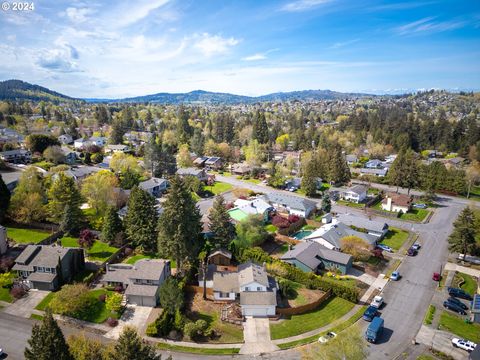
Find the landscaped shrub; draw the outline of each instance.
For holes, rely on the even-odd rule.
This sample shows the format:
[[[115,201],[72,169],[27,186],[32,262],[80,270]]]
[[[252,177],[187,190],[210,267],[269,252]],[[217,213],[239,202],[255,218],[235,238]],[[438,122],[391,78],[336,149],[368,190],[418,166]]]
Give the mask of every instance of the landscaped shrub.
[[[98,300],[101,302],[105,302],[106,300],[106,294],[101,294],[98,296]]]
[[[156,321],[153,322],[147,325],[146,332],[145,332],[147,336],[154,337],[158,336],[158,333]]]
[[[123,286],[121,285],[117,285],[116,287],[115,285],[114,291],[118,293],[124,292],[123,291]]]
[[[279,215],[274,215],[276,216],[273,216],[271,223],[275,226],[280,229],[284,229],[289,227],[290,226],[290,222],[285,218],[284,217]]]
[[[5,273],[9,271],[13,267],[14,263],[15,263],[13,258],[8,256],[2,256],[0,260],[0,272]]]
[[[181,313],[179,309],[177,309],[175,313],[173,326],[177,331],[182,332],[185,324],[185,316]]]
[[[85,229],[80,232],[78,243],[81,247],[89,249],[93,246],[96,237],[94,233],[87,229]]]
[[[133,249],[129,247],[128,247],[124,249],[124,252],[125,256],[129,256],[133,253]]]
[[[285,279],[281,278],[277,278],[277,283],[278,281],[279,288],[281,295],[285,298],[290,298],[294,296],[295,296],[296,291],[295,290],[295,285],[292,281]]]
[[[25,296],[26,292],[24,288],[19,286],[16,286],[11,289],[10,293],[15,299],[19,299]]]
[[[118,320],[114,318],[110,317],[106,321],[109,326],[114,327],[118,325]]]
[[[196,323],[192,322],[187,323],[184,327],[184,332],[185,336],[186,336],[192,340],[194,340],[201,336],[210,336],[211,332],[208,328],[208,323],[204,320],[200,319],[195,322]]]
[[[253,248],[239,249],[237,256],[237,260],[241,262],[254,261],[258,263],[262,263],[265,262],[267,263],[272,262],[273,258],[268,255],[269,254],[264,251],[259,247],[255,247]]]
[[[50,307],[54,313],[71,316],[77,318],[83,318],[91,308],[99,300],[90,295],[88,287],[84,284],[78,283],[80,284],[68,285],[63,286],[61,290],[57,292],[50,303]]]
[[[290,214],[288,217],[288,221],[291,225],[292,224],[300,220],[300,217],[299,216],[294,214]]]

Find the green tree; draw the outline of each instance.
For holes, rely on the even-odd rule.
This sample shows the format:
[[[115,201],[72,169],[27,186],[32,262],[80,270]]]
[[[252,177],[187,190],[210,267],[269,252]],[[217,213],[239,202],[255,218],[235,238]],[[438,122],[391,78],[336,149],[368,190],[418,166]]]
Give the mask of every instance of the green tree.
[[[0,176],[0,222],[2,222],[5,216],[10,203],[11,196],[9,191],[3,179],[1,173]]]
[[[177,156],[177,163],[178,167],[183,168],[185,168],[193,166],[193,162],[191,158],[189,149],[187,144],[184,144],[179,147],[179,150]]]
[[[340,145],[336,144],[332,146],[329,152],[328,169],[328,176],[329,180],[335,183],[346,183],[350,180],[351,176],[349,168],[344,156]]]
[[[28,167],[21,175],[12,196],[9,211],[9,216],[18,222],[23,223],[29,223],[35,221],[41,221],[45,219],[45,203],[46,197],[41,175],[39,173],[34,167]]]
[[[45,149],[43,153],[43,155],[44,159],[55,164],[65,163],[65,155],[60,146],[56,145],[52,146],[50,146]]]
[[[322,199],[321,208],[323,212],[328,213],[330,212],[331,208],[331,203],[330,196],[327,194],[325,194]]]
[[[121,120],[117,119],[113,121],[111,129],[110,138],[109,140],[110,144],[122,144],[123,142],[123,137],[125,133],[125,126]]]
[[[235,228],[231,221],[230,215],[228,213],[224,197],[221,195],[215,199],[211,210],[208,217],[210,225],[210,231],[214,234],[212,241],[217,248],[227,248],[230,242],[234,239],[235,235]]]
[[[112,244],[115,240],[118,234],[123,231],[123,225],[121,220],[118,215],[117,211],[115,207],[109,207],[106,212],[102,228],[102,232],[101,237],[103,241]]]
[[[172,179],[169,193],[163,205],[164,210],[159,220],[158,250],[159,254],[176,260],[178,269],[182,272],[184,260],[193,260],[200,246],[200,235],[202,231],[201,216],[199,209],[183,179],[177,175]]]
[[[184,303],[184,296],[183,291],[180,287],[179,281],[173,277],[169,277],[162,285],[160,289],[160,303],[163,309],[173,315],[174,315],[177,310],[182,310]]]
[[[108,351],[111,350],[109,345],[107,348],[104,344],[97,340],[89,339],[91,338],[86,337],[84,333],[79,334],[81,335],[70,335],[67,341],[70,351],[70,352],[75,360],[108,360]]]
[[[87,177],[82,181],[81,192],[84,197],[95,212],[97,214],[103,215],[108,207],[116,205],[118,198],[118,193],[113,189],[119,186],[117,177],[110,171],[106,170],[101,170]]]
[[[121,294],[115,292],[110,294],[106,297],[105,305],[106,309],[111,311],[112,312],[118,312],[121,310],[122,306],[122,298],[123,298]]]
[[[247,248],[261,245],[268,237],[269,233],[265,230],[263,220],[262,218],[256,215],[250,215],[244,220],[236,225],[236,233],[235,246],[239,248]]]
[[[302,179],[301,188],[302,188],[307,196],[314,196],[316,195],[317,187],[317,181],[315,161],[316,160],[312,159],[307,163]]]
[[[161,356],[157,355],[155,349],[149,345],[145,344],[137,333],[137,331],[132,327],[127,326],[123,330],[121,334],[114,347],[113,353],[110,359],[121,360],[161,360]]]
[[[472,253],[476,246],[476,238],[475,240],[476,233],[475,220],[475,216],[472,210],[467,206],[459,215],[454,223],[454,228],[451,234],[448,239],[449,245],[449,250],[457,252],[463,254],[464,256],[468,253]]]
[[[138,187],[134,187],[131,192],[128,202],[128,208],[127,213],[124,219],[124,225],[127,236],[134,246],[139,246],[148,251],[153,251],[156,247],[157,232],[156,229],[158,216],[157,214],[155,198],[148,193]]]
[[[418,185],[419,181],[419,170],[418,161],[414,152],[410,149],[406,150],[402,149],[393,163],[387,175],[387,179],[391,185],[397,186],[397,193],[399,187],[403,187],[407,188],[409,193],[412,188]]]
[[[144,155],[144,160],[146,169],[150,171],[153,176],[161,176],[163,171],[162,170],[161,159],[162,161],[162,151],[161,147],[157,142],[154,136],[153,136],[148,143],[145,144]]]
[[[271,186],[277,188],[284,186],[285,184],[286,179],[282,172],[280,168],[275,161],[272,161],[270,165],[269,175],[270,175],[267,180],[269,186]]]
[[[91,306],[95,304],[98,301],[90,295],[88,287],[85,284],[80,283],[76,284],[70,285],[64,285],[55,295],[48,306],[55,313],[75,317],[82,317],[90,311]]]
[[[47,309],[40,325],[36,324],[33,325],[31,338],[28,341],[28,345],[24,352],[25,359],[30,360],[49,360],[53,359],[64,360],[74,360],[70,352],[62,332],[55,320],[53,318],[51,311]]]
[[[54,136],[39,134],[33,134],[27,136],[25,140],[26,147],[33,153],[42,153],[50,146],[60,146],[59,142]]]
[[[78,216],[79,212],[75,208],[68,204],[64,208],[63,216],[60,222],[60,230],[69,235],[77,235],[82,225],[82,218]]]
[[[63,219],[65,209],[68,204],[71,208],[70,210],[76,218],[77,221],[82,221],[84,216],[80,208],[82,201],[81,195],[73,178],[69,177],[62,172],[57,174],[56,173],[48,193],[49,200],[47,205],[50,219],[52,221],[58,223]]]
[[[268,143],[269,139],[268,125],[266,121],[265,114],[263,111],[256,111],[256,112],[253,118],[253,123],[252,138],[256,140],[261,144],[265,144]]]
[[[190,140],[190,145],[193,152],[198,156],[202,156],[203,154],[205,141],[202,133],[202,129],[197,127],[194,130],[193,136]]]
[[[140,174],[128,168],[125,172],[120,175],[120,186],[124,189],[128,190],[133,188],[134,186],[138,186],[140,182]]]

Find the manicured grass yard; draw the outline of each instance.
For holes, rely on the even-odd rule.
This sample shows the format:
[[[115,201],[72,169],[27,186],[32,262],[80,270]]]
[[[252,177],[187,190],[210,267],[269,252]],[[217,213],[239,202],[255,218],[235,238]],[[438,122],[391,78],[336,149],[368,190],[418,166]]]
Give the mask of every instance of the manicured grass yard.
[[[17,243],[37,243],[45,239],[50,235],[50,231],[35,229],[28,229],[12,227],[7,227],[7,236]]]
[[[456,273],[454,279],[454,286],[458,286],[458,284],[462,283],[461,288],[462,289],[468,293],[472,295],[476,293],[477,287],[477,283],[475,279],[471,276],[467,274],[461,273]]]
[[[138,255],[134,255],[124,260],[123,262],[129,264],[135,264],[136,261],[143,259],[149,259],[156,258],[152,255],[136,254]]]
[[[227,191],[231,190],[234,187],[230,184],[219,182],[218,181],[212,186],[205,186],[205,189],[212,192],[214,195],[218,195]]]
[[[465,323],[464,318],[451,314],[443,310],[440,319],[439,329],[446,330],[462,338],[478,343],[480,342],[480,324],[469,324]]]
[[[94,230],[101,230],[103,223],[103,218],[101,214],[100,213],[96,213],[94,208],[87,208],[82,210],[89,223]]]
[[[338,297],[333,297],[323,303],[315,310],[299,315],[292,315],[289,319],[282,321],[277,324],[272,324],[270,328],[272,339],[279,339],[298,335],[326,325],[343,316],[353,308],[354,304],[348,301]]]
[[[342,205],[354,208],[361,208],[361,209],[365,208],[365,204],[361,203],[356,203],[343,200],[339,200],[336,202],[340,205]]]
[[[244,181],[249,182],[254,184],[258,184],[261,183],[261,180],[259,179],[252,178]]]
[[[201,313],[195,313],[194,320],[202,319],[206,321],[210,328],[215,330],[215,332],[221,336],[217,339],[213,339],[208,342],[215,343],[236,343],[243,342],[243,331],[242,327],[225,322],[221,321],[219,314],[216,312],[203,312]]]
[[[55,292],[51,292],[47,294],[42,300],[35,308],[36,310],[45,311],[45,310],[53,298],[55,294]]]
[[[13,301],[13,297],[10,294],[10,287],[8,286],[6,287],[0,287],[0,300],[3,301],[7,302],[9,303]],[[10,272],[10,277],[11,281],[10,286],[13,282],[14,275],[11,273]]]
[[[238,348],[203,348],[172,345],[164,343],[157,343],[157,347],[162,350],[168,350],[178,352],[182,352],[199,354],[208,355],[229,355],[238,354],[240,349]]]
[[[390,228],[388,232],[380,243],[389,246],[393,249],[395,250],[399,250],[404,243],[408,238],[409,234],[408,232],[397,228],[390,227]]]
[[[399,218],[403,220],[405,220],[419,222],[423,221],[429,213],[429,211],[425,209],[413,209],[406,213],[403,213]]]
[[[118,249],[98,240],[96,240],[91,248],[87,250],[87,256],[89,260],[94,261],[98,261],[102,262],[106,260],[114,253],[118,250]],[[78,239],[70,237],[62,237],[61,242],[62,246],[67,247],[79,247],[78,243]]]

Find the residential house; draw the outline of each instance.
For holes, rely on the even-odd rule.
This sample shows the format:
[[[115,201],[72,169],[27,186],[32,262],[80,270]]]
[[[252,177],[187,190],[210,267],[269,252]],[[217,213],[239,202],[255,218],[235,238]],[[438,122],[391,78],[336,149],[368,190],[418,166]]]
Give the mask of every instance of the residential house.
[[[381,208],[386,211],[397,212],[403,211],[401,212],[405,213],[411,209],[412,203],[412,197],[406,194],[388,193],[383,201],[382,199]]]
[[[128,145],[121,144],[117,144],[115,145],[107,145],[105,148],[105,152],[106,154],[121,153],[126,153],[130,151],[130,149]]]
[[[277,210],[281,212],[285,212],[296,215],[306,218],[316,210],[317,206],[316,202],[305,198],[293,195],[285,194],[278,192],[270,192],[260,197],[262,198],[273,206]]]
[[[476,323],[480,323],[480,293],[476,293],[473,297],[473,301],[471,303],[471,315],[470,319],[471,321]]]
[[[393,155],[389,155],[385,157],[385,162],[383,163],[388,164],[392,164],[395,160],[397,158],[397,154],[391,154]]]
[[[231,166],[231,170],[232,174],[243,176],[251,173],[253,169],[249,164],[245,163],[237,163],[232,165]]]
[[[167,189],[169,184],[167,179],[153,177],[148,180],[144,181],[139,184],[139,188],[140,188],[147,192],[151,195],[157,198],[162,196],[162,195]]]
[[[64,162],[67,164],[72,165],[76,163],[77,159],[77,153],[73,151],[72,151],[67,147],[62,147],[61,149],[64,155]]]
[[[465,158],[456,156],[458,157],[456,157],[450,158],[446,160],[446,163],[452,166],[456,167],[460,167],[464,164],[465,160]]]
[[[351,166],[356,163],[358,163],[358,159],[357,155],[353,154],[350,154],[346,155],[346,161],[349,166]]]
[[[72,143],[73,141],[73,139],[71,135],[67,134],[63,134],[58,137],[59,142],[63,145],[67,145]]]
[[[250,215],[260,215],[264,220],[268,220],[269,214],[274,211],[274,208],[267,202],[261,198],[255,198],[250,200],[242,199],[237,199],[234,203],[234,208],[230,209],[228,212],[231,218],[236,221],[241,221],[246,219]]]
[[[328,213],[326,214],[321,217],[321,221],[323,224],[327,224],[332,222],[332,214],[330,213]]]
[[[89,144],[95,145],[102,148],[107,144],[108,139],[105,137],[101,137],[91,136],[88,141],[91,143]]]
[[[210,264],[227,266],[230,265],[232,257],[232,253],[224,249],[218,249],[208,256],[208,261]]]
[[[58,289],[63,283],[72,281],[76,274],[84,270],[85,266],[84,254],[84,250],[80,248],[65,248],[60,246],[40,245],[28,245],[23,251],[15,260],[15,264],[12,269],[17,271],[19,276],[25,279],[29,287],[35,289],[52,291]]]
[[[222,158],[218,157],[209,157],[205,162],[205,166],[209,169],[214,170],[218,170],[222,168],[224,164],[224,162]]]
[[[370,169],[374,169],[383,167],[382,166],[382,161],[378,159],[371,159],[373,160],[369,160],[365,165],[365,168]]]
[[[361,203],[362,202],[366,199],[367,195],[367,187],[362,185],[355,185],[343,192],[342,196],[344,200],[357,203]]]
[[[201,156],[203,157],[197,157],[193,162],[194,165],[200,168],[203,168],[205,165],[205,163],[209,158],[205,156]]]
[[[208,180],[208,176],[205,170],[203,169],[199,169],[191,167],[187,167],[189,168],[181,168],[177,169],[177,174],[183,177],[186,176],[192,176],[196,177],[201,181],[205,182]]]
[[[81,138],[74,140],[74,148],[77,150],[81,150],[90,145],[89,141],[85,139]]]
[[[364,240],[369,248],[374,248],[376,245],[379,238],[373,235],[355,230],[341,222],[333,222],[319,228],[309,235],[304,238],[305,241],[309,240],[317,242],[329,249],[336,250],[342,250],[342,239],[348,236],[356,236]]]
[[[300,269],[306,272],[312,272],[317,273],[321,270],[337,270],[344,274],[348,273],[351,268],[353,261],[352,255],[329,249],[314,241],[302,241],[294,246],[294,247],[281,256],[281,260],[287,262]]]
[[[159,301],[159,291],[161,286],[166,279],[171,276],[170,260],[154,259],[142,259],[137,261],[134,265],[122,263],[120,264],[107,264],[106,269],[106,273],[100,281],[101,283],[112,286],[122,286],[125,290],[125,295],[128,303],[141,306],[154,307],[158,305]]]
[[[101,171],[102,169],[97,167],[91,166],[73,166],[68,170],[64,171],[65,175],[70,176],[68,177],[73,177],[76,182],[80,181],[84,179],[90,175],[97,172]]]
[[[8,248],[7,237],[7,229],[4,227],[0,225],[0,255],[2,255],[6,253]]]
[[[30,151],[23,149],[14,149],[16,150],[11,150],[0,152],[0,159],[6,162],[15,163],[15,164],[19,163],[26,164],[30,163],[32,159],[32,155]]]
[[[295,177],[291,179],[286,181],[285,184],[286,188],[295,188],[297,189],[301,187],[302,179],[297,177]],[[320,182],[321,184],[321,180],[320,178]],[[318,186],[318,182],[317,180],[317,184]]]
[[[386,235],[389,230],[389,226],[386,222],[371,220],[367,218],[353,214],[338,214],[334,222],[340,222],[345,224],[357,230],[365,231],[369,234],[381,239]]]
[[[384,168],[362,168],[360,169],[360,173],[362,176],[365,175],[371,175],[379,177],[385,177],[388,171],[388,168],[386,167]]]

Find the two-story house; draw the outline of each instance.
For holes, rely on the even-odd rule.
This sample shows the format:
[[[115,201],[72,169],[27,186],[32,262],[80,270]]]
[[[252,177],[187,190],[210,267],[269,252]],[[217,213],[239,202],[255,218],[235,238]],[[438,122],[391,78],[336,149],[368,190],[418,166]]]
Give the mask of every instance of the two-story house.
[[[125,294],[127,302],[141,306],[156,307],[159,302],[159,291],[161,286],[166,279],[171,276],[170,260],[157,259],[142,259],[137,261],[134,265],[122,263],[120,264],[107,264],[106,269],[106,273],[101,280],[101,283],[112,286],[122,286],[125,290]]]
[[[148,180],[144,181],[139,184],[139,188],[140,188],[147,192],[151,195],[155,197],[161,197],[164,192],[166,192],[167,188],[169,184],[167,179],[153,177]]]
[[[14,150],[10,150],[2,152],[0,152],[0,159],[6,162],[15,163],[21,163],[26,164],[30,163],[32,159],[32,155],[30,151],[23,149],[16,149]]]
[[[15,260],[15,264],[12,269],[17,272],[19,276],[26,280],[29,287],[35,289],[52,291],[58,289],[63,283],[70,282],[76,274],[82,271],[85,267],[84,250],[80,248],[65,248],[60,246],[40,245],[28,245],[20,255]]]
[[[367,196],[367,189],[365,186],[361,185],[356,185],[351,187],[344,192],[343,192],[342,196],[344,200],[352,202],[359,203],[365,200]]]

